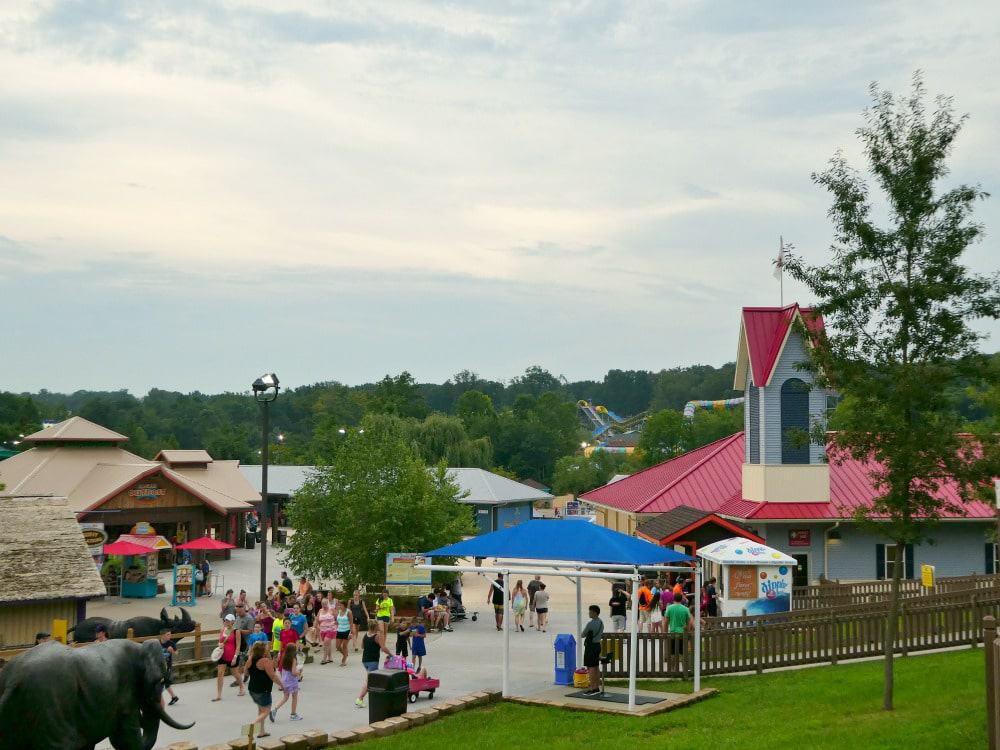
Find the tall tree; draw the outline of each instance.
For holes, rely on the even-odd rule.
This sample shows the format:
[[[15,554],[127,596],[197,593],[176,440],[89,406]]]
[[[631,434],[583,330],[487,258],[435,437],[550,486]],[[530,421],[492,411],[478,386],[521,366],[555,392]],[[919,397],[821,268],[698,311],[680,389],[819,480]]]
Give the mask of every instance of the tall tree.
[[[288,565],[304,574],[341,580],[349,590],[359,583],[383,583],[385,579],[385,554],[389,552],[422,552],[453,542],[474,531],[469,506],[457,503],[459,489],[447,475],[443,464],[430,470],[409,448],[397,419],[368,416],[362,423],[363,431],[349,431],[329,466],[319,467],[296,494],[288,510],[290,524],[297,530],[286,551]]]
[[[996,468],[996,441],[991,438],[979,443],[959,433],[963,423],[946,398],[949,385],[960,375],[978,381],[995,377],[978,351],[973,321],[1000,317],[1000,279],[973,274],[960,260],[967,247],[981,237],[984,228],[972,219],[974,203],[987,196],[978,186],[941,186],[949,172],[947,160],[964,119],[955,116],[950,98],[939,98],[929,114],[920,74],[915,75],[911,95],[898,98],[872,84],[872,103],[858,132],[879,197],[872,196],[868,182],[838,153],[825,172],[812,176],[834,199],[829,214],[834,226],[833,258],[827,265],[811,266],[794,256],[786,269],[820,298],[817,308],[827,325],[812,353],[820,385],[832,386],[849,398],[848,407],[838,412],[838,427],[829,448],[831,462],[851,457],[871,463],[870,476],[877,493],[858,511],[857,520],[891,539],[895,545],[891,601],[885,627],[884,709],[893,709],[893,650],[898,633],[899,593],[904,547],[927,539],[928,526],[949,509],[938,489],[954,480],[966,500]]]

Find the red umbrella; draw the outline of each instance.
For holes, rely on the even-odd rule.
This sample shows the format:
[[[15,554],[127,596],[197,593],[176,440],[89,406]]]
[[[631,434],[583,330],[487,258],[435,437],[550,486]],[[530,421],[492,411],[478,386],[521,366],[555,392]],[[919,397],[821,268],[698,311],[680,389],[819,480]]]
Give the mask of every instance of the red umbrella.
[[[154,554],[155,550],[127,541],[117,541],[113,543],[104,545],[104,553],[108,555],[133,556],[144,556]]]
[[[175,546],[177,550],[223,550],[236,548],[236,545],[228,543],[205,536]]]

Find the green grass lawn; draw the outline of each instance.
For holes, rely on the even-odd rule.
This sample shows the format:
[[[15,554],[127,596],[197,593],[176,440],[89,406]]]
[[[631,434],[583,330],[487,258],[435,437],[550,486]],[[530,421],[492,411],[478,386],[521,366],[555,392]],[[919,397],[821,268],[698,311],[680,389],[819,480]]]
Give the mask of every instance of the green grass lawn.
[[[694,705],[656,716],[635,718],[521,705],[503,702],[441,718],[431,724],[364,744],[372,749],[415,748],[423,750],[525,746],[544,748],[623,748],[623,740],[651,740],[653,747],[683,748],[687,750],[730,748],[842,748],[868,750],[875,748],[937,749],[987,747],[983,651],[979,649],[903,658],[896,660],[896,711],[882,712],[882,661],[804,669],[753,676],[705,679],[704,685],[720,689],[719,695]],[[639,680],[640,689],[690,692],[690,683],[661,683]]]

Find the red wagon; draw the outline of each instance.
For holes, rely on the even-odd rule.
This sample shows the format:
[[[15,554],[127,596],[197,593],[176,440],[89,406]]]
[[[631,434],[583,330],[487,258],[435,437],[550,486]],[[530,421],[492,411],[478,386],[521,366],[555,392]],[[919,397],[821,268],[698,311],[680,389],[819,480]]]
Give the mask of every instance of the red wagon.
[[[433,698],[435,690],[440,686],[440,680],[433,678],[423,678],[411,674],[409,684],[409,703],[415,703],[418,697],[420,692],[427,692],[429,698]]]

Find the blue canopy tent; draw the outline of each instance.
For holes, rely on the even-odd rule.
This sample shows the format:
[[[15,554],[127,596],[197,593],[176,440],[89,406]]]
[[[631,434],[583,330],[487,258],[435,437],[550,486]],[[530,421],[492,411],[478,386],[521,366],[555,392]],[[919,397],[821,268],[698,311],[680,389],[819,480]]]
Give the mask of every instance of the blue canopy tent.
[[[503,576],[505,601],[509,591],[510,567],[516,567],[519,573],[562,576],[575,579],[577,588],[577,632],[582,629],[581,579],[585,577],[632,581],[632,602],[638,601],[639,568],[695,573],[695,591],[700,591],[700,569],[683,563],[694,563],[695,559],[682,553],[593,524],[572,520],[534,520],[528,522],[426,552],[427,557],[499,558],[503,560],[528,560],[536,563],[499,563],[494,567],[431,564],[419,566],[426,569],[477,573],[498,573]],[[634,711],[638,645],[638,607],[630,608],[629,709]],[[700,608],[695,606],[694,689],[700,690]],[[503,669],[503,695],[508,695],[510,616],[503,618],[504,636]]]
[[[605,565],[610,564],[640,567],[685,562],[695,563],[694,558],[665,547],[590,523],[574,521],[533,520],[527,522],[440,548],[426,553],[429,556],[438,556],[570,561]]]

